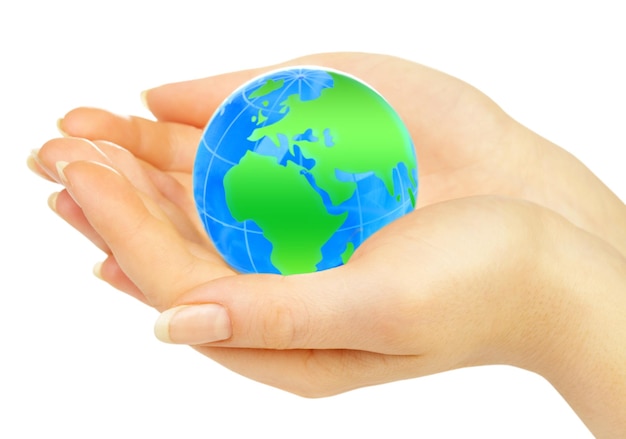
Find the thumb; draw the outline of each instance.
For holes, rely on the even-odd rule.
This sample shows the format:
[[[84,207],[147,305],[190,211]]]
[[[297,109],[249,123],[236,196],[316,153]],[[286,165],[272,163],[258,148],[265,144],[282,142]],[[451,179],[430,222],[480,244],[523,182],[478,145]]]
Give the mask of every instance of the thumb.
[[[176,302],[176,306],[162,313],[155,325],[155,334],[162,341],[181,344],[267,349],[356,349],[391,353],[389,329],[393,328],[392,319],[385,319],[391,302],[382,288],[378,288],[373,276],[363,275],[355,263],[314,273],[287,276],[271,275],[241,275],[222,278],[200,286],[187,293]]]

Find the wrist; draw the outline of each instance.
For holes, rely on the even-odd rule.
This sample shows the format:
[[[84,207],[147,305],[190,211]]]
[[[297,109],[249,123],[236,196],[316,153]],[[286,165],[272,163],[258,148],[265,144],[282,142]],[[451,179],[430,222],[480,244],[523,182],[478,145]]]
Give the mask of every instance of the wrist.
[[[516,148],[524,154],[524,167],[530,174],[521,183],[524,188],[524,198],[546,207],[562,215],[574,224],[608,242],[626,257],[626,205],[606,185],[575,157],[565,150],[521,125],[517,125],[516,136],[525,147]]]
[[[535,337],[529,337],[525,349],[525,358],[517,365],[536,372],[548,380],[561,394],[597,437],[615,437],[626,430],[626,312],[626,259],[615,248],[594,236],[562,220],[562,225],[553,232],[542,261],[543,282],[538,295],[539,300],[534,305],[533,319],[529,320],[533,328],[528,332]]]

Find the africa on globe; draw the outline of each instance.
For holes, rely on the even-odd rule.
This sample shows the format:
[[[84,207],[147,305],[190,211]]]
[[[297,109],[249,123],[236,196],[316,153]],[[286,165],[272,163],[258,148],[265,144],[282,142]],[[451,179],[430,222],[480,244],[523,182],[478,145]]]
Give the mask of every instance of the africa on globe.
[[[198,148],[193,171],[193,188],[195,201],[200,218],[216,248],[230,266],[242,273],[276,273],[285,275],[318,271],[344,264],[363,241],[381,228],[414,209],[418,187],[416,158],[413,143],[403,122],[386,100],[370,86],[350,75],[322,67],[301,66],[275,70],[249,81],[231,94],[219,107],[207,125]]]

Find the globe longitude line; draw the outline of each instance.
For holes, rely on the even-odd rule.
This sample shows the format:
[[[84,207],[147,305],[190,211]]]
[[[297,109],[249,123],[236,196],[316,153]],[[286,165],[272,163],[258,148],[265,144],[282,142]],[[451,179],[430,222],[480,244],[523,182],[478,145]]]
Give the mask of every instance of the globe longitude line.
[[[248,234],[247,225],[247,221],[244,221],[243,224],[244,231],[243,232],[245,245],[247,254],[250,262],[254,271],[258,272],[256,265],[253,259],[252,253],[249,245]]]
[[[201,142],[205,148],[205,149],[211,153],[212,157],[212,159],[215,158],[233,166],[238,164],[229,160],[228,160],[217,153],[216,149],[213,148],[207,143],[205,138],[203,137]]]
[[[298,80],[298,96],[301,97],[302,97],[302,87],[303,79],[301,75],[302,75],[302,70],[300,70],[295,80]]]
[[[218,151],[224,139],[234,124],[244,113],[248,113],[250,107],[258,108],[253,104],[262,97],[257,98],[253,101],[249,100],[246,95],[247,88],[240,93],[246,105],[242,107],[241,111],[232,119],[228,126],[223,132],[219,140],[213,150],[208,144],[205,139],[205,134],[202,138],[202,142],[210,153],[211,157],[208,165],[206,171],[203,188],[203,199],[207,199],[208,180],[213,163],[213,162],[216,157],[234,166],[235,164],[225,159],[218,154]],[[222,108],[226,103],[222,103]],[[256,142],[255,149],[258,144],[258,142]],[[204,213],[206,214],[206,209],[204,209]]]
[[[211,221],[219,224],[225,228],[227,228],[235,230],[242,232],[246,232],[250,234],[256,234],[261,235],[264,233],[263,232],[235,226],[231,223],[227,223],[215,217],[208,214],[208,213],[204,212],[203,217]]]
[[[261,106],[257,105],[257,101],[265,99],[265,96],[260,96],[251,101],[247,95],[248,90],[243,90],[240,95],[245,105],[241,110],[231,121],[214,147],[208,144],[205,137],[202,138],[203,147],[210,153],[211,157],[205,175],[203,196],[206,200],[208,187],[208,180],[213,163],[216,158],[232,166],[237,164],[221,156],[218,151],[227,135],[237,120],[245,114],[249,114],[251,109],[262,111],[267,113],[280,113],[282,109],[278,109],[279,105],[283,102],[283,98],[289,91],[295,81],[298,81],[298,93],[302,94],[302,78],[297,75],[284,75],[294,79],[283,85],[281,93],[275,98],[272,107]],[[247,256],[254,271],[257,271],[250,247],[250,243],[248,233],[252,233],[263,236],[263,232],[248,229],[246,221],[242,222],[242,227],[236,226],[230,223],[226,223],[211,215],[204,209],[203,214],[206,219],[219,224],[223,227],[241,232],[244,238]],[[256,149],[261,139],[255,143],[253,148]],[[260,126],[267,126],[269,118]],[[308,88],[312,87],[307,82]]]
[[[319,75],[307,75],[303,74],[304,70],[305,69],[301,69],[299,74],[298,75],[300,80],[307,84],[309,88],[313,89],[312,85],[309,84],[314,83],[318,83],[322,86],[319,88],[327,88],[323,86],[326,82],[322,80],[315,80],[316,76],[321,76]],[[317,73],[319,72],[315,72],[313,73]],[[331,79],[330,75],[328,75]]]
[[[400,194],[402,202],[406,201],[405,200],[404,187],[402,181],[402,176],[401,176],[398,168],[396,166],[394,169],[393,167],[393,171],[398,177],[398,178],[400,189]]]
[[[355,182],[356,186],[356,199],[358,207],[359,219],[359,228],[360,242],[363,242],[364,238],[364,231],[363,216],[361,203],[360,196],[360,190],[358,184],[354,175],[353,176],[353,181]]]
[[[272,113],[276,113],[280,114],[282,110],[275,110],[276,107],[282,103],[283,97],[294,83],[299,79],[296,78],[286,83],[282,86],[282,91],[274,101],[271,107],[263,108],[259,108],[262,110],[268,110]],[[266,127],[268,123],[269,118],[262,123],[261,127]],[[258,139],[255,144],[255,149],[259,143],[263,139]],[[262,98],[262,96],[255,99],[255,101]]]
[[[246,109],[251,108],[249,107],[256,109],[265,111],[269,111],[273,113],[280,113],[280,110],[272,110],[276,107],[275,106],[274,104],[270,109],[270,107],[260,106],[256,105],[256,102],[263,99],[265,95],[257,97],[252,100],[249,99],[244,92],[242,95],[243,100],[247,103]],[[287,87],[283,86],[282,88],[288,88],[288,85]]]
[[[271,237],[269,225],[267,231],[260,228],[257,223],[262,218],[251,211],[240,222],[233,217],[236,199],[231,199],[231,185],[221,185],[217,190],[219,197],[211,197],[213,192],[211,184],[219,184],[215,179],[218,173],[221,178],[233,169],[233,173],[243,167],[235,169],[246,154],[253,153],[249,157],[265,156],[270,164],[274,160],[281,166],[294,162],[305,173],[315,165],[325,145],[321,143],[312,144],[307,158],[301,149],[303,142],[317,142],[318,138],[310,136],[311,130],[325,129],[314,114],[311,121],[303,121],[300,113],[296,111],[305,105],[303,112],[310,108],[306,101],[315,101],[319,96],[333,98],[336,94],[323,90],[336,88],[338,84],[328,72],[298,68],[287,72],[267,75],[241,88],[232,98],[221,105],[215,117],[227,117],[216,124],[217,131],[210,131],[218,135],[202,136],[201,142],[203,150],[210,155],[206,166],[202,191],[204,202],[201,213],[205,225],[215,238],[223,233],[220,239],[220,250],[232,251],[232,259],[242,270],[258,272],[255,260],[259,261],[259,269],[264,270],[266,257],[257,255],[259,249],[266,251],[268,244],[279,245],[273,241],[269,242],[266,233]],[[399,163],[391,169],[391,181],[397,176],[398,180],[396,184],[389,185],[383,201],[383,193],[377,193],[379,177],[359,184],[363,176],[353,173],[344,180],[356,185],[354,196],[330,210],[324,194],[318,193],[324,200],[326,213],[333,215],[346,215],[351,210],[355,215],[341,225],[336,222],[331,226],[333,236],[339,233],[349,233],[349,241],[353,242],[358,233],[360,244],[369,236],[368,227],[376,229],[407,212],[414,203],[413,191],[405,194],[404,190],[412,191],[412,180],[404,184],[402,168]],[[270,191],[257,194],[262,198],[258,207],[262,208],[268,200],[279,201]],[[246,191],[254,182],[244,179],[240,190]],[[399,196],[386,197],[389,190],[400,191]],[[370,209],[366,201],[370,193],[374,198]],[[225,111],[230,104],[235,104],[229,110],[240,110],[232,117],[232,111]],[[234,247],[223,244],[232,240],[238,242]],[[287,130],[280,129],[278,124],[282,119]],[[216,138],[217,142],[214,146],[207,142]],[[390,177],[388,172],[384,177],[384,184]],[[307,182],[316,188],[315,180]],[[251,177],[259,177],[253,169]],[[270,173],[265,176],[271,179],[275,175]],[[244,263],[244,254],[250,263]],[[217,171],[211,171],[215,163]],[[344,239],[344,234],[336,239]],[[269,268],[273,265],[268,259]],[[232,201],[230,207],[226,200]],[[379,213],[383,214],[374,218]]]
[[[215,147],[214,151],[209,150],[211,153],[211,157],[207,166],[204,180],[203,191],[203,199],[206,200],[207,198],[208,181],[213,162],[216,156],[217,156],[217,152],[223,140],[230,129],[238,118],[246,111],[248,106],[245,106],[233,119],[227,128],[223,133]],[[205,132],[202,137],[203,142],[208,148],[208,145],[205,140],[205,136],[207,133]],[[222,103],[222,107],[226,104]],[[206,215],[206,209],[204,209],[205,213]],[[209,126],[211,122],[210,120]]]
[[[251,101],[247,98],[246,93],[248,90],[243,91],[242,94],[244,100],[250,104],[245,107],[247,111],[251,106],[254,108],[259,108],[259,111],[268,111],[271,113],[280,113],[280,110],[274,110],[282,101],[283,95],[285,95],[293,83],[297,78],[292,81],[283,84],[282,91],[274,101],[271,107],[258,107],[254,104],[259,100],[264,98],[266,96],[260,96]],[[246,221],[244,221],[242,231],[244,235],[244,240],[248,258],[255,272],[257,271],[253,258],[248,239]],[[253,150],[256,150],[262,139],[258,139],[254,145]],[[267,126],[269,120],[269,116],[261,125],[263,127]],[[255,233],[264,234],[261,232],[255,232]]]

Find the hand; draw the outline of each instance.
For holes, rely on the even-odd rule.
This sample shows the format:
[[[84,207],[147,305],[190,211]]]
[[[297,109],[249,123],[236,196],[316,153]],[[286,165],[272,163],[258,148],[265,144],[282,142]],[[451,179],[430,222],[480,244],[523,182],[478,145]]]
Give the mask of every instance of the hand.
[[[623,203],[573,157],[513,121],[489,99],[467,84],[426,67],[391,57],[362,54],[324,54],[301,58],[284,64],[320,64],[347,71],[363,78],[381,91],[405,119],[416,143],[420,172],[419,206],[454,198],[478,194],[501,194],[528,199],[561,213],[574,223],[598,235],[626,254],[626,230],[620,225],[626,215]],[[199,227],[189,194],[191,167],[202,127],[220,102],[236,87],[267,68],[234,73],[206,79],[170,85],[151,90],[146,95],[148,105],[161,122],[154,122],[134,117],[120,117],[101,110],[83,108],[72,111],[61,122],[60,128],[71,135],[91,139],[104,139],[121,145],[146,165],[151,164],[156,187],[168,180],[155,176],[159,173],[173,175],[184,189],[171,194],[166,187],[160,192],[174,196],[173,204],[186,206],[183,212],[196,227],[200,236],[204,233]],[[108,252],[100,239],[63,191],[54,201],[59,214]],[[111,257],[98,269],[99,275],[115,286],[140,298],[141,293],[116,265],[115,258]],[[39,163],[55,178],[54,162],[61,159],[70,146],[56,139],[44,146],[38,156]],[[31,163],[41,174],[41,167]],[[133,156],[123,158],[132,161]]]
[[[598,235],[626,253],[626,231],[619,225],[626,215],[623,203],[584,166],[566,152],[515,122],[487,97],[467,84],[439,72],[408,61],[381,55],[339,53],[314,55],[293,60],[280,66],[304,64],[324,65],[351,73],[370,83],[385,96],[404,118],[415,141],[420,171],[420,191],[417,202],[422,206],[448,199],[478,194],[501,194],[528,199],[560,213],[576,224]],[[228,94],[243,82],[269,69],[279,67],[272,66],[159,87],[145,93],[146,102],[161,124],[138,118],[122,118],[100,110],[78,109],[71,112],[61,121],[61,128],[70,135],[92,139],[105,139],[123,146],[137,156],[165,171],[190,171],[201,130],[215,109]]]
[[[194,345],[200,352],[249,377],[302,395],[326,395],[364,386],[478,364],[507,363],[543,372],[544,365],[561,365],[564,361],[547,361],[572,350],[569,344],[557,344],[550,334],[571,334],[570,343],[574,345],[580,337],[577,331],[586,326],[577,311],[580,304],[560,288],[566,277],[576,278],[576,270],[568,270],[565,256],[592,238],[552,212],[528,202],[499,197],[471,197],[430,205],[400,219],[366,241],[346,266],[317,273],[292,276],[256,275],[234,276],[202,245],[184,240],[164,211],[120,174],[95,162],[78,161],[66,165],[61,171],[68,191],[116,256],[121,266],[158,309],[172,308],[164,314],[156,327],[162,340]],[[549,268],[553,260],[563,261],[556,274]],[[216,270],[223,278],[210,282]],[[545,242],[570,243],[566,248]],[[149,185],[139,187],[149,193]]]
[[[524,367],[542,369],[537,357],[556,359],[560,350],[551,348],[555,337],[549,337],[531,356],[526,340],[541,340],[526,333],[535,327],[543,335],[553,333],[552,317],[578,315],[561,302],[562,285],[541,269],[514,288],[502,282],[517,278],[526,266],[542,267],[523,250],[538,236],[551,243],[557,235],[576,245],[590,240],[604,258],[622,260],[616,250],[626,253],[623,203],[574,158],[513,121],[485,96],[462,82],[416,64],[387,57],[343,54],[308,57],[290,62],[327,65],[357,75],[381,91],[406,121],[416,143],[420,172],[419,210],[377,234],[359,249],[346,266],[316,274],[293,276],[235,276],[212,251],[191,209],[189,174],[201,127],[218,104],[238,84],[262,71],[255,70],[162,87],[149,91],[146,100],[159,122],[119,117],[93,108],[70,111],[60,126],[70,135],[117,142],[123,149],[109,143],[59,138],[46,144],[37,155],[36,170],[59,180],[55,162],[70,162],[64,169],[66,188],[53,203],[58,213],[111,255],[101,269],[101,276],[113,285],[143,299],[160,310],[191,303],[205,305],[167,311],[161,321],[159,334],[176,342],[211,345],[198,347],[203,353],[248,376],[299,393],[322,394],[484,362],[530,362]],[[536,205],[508,199],[477,198],[440,202],[480,194],[499,194],[529,200],[561,214],[564,218]],[[180,319],[182,310],[213,317],[188,335],[185,322],[193,328],[194,319]],[[534,295],[531,286],[559,285],[555,302]],[[531,297],[545,305],[532,312],[518,299]],[[393,276],[378,268],[382,260],[395,270]],[[554,254],[555,248],[536,249],[538,255]],[[592,238],[572,223],[605,240]],[[477,238],[467,236],[470,223]],[[577,316],[578,328],[589,327]]]
[[[149,108],[160,121],[186,124],[202,129],[215,109],[228,94],[243,82],[270,69],[291,65],[323,65],[353,74],[369,83],[382,93],[405,120],[415,142],[418,160],[420,184],[417,204],[423,206],[444,200],[479,194],[500,194],[527,199],[560,213],[577,225],[598,235],[626,253],[626,230],[620,226],[626,216],[624,204],[581,163],[568,153],[510,118],[492,101],[478,90],[459,80],[427,67],[389,56],[351,53],[334,53],[306,56],[278,65],[163,86],[149,91],[145,96]],[[77,134],[93,134],[88,129]]]

